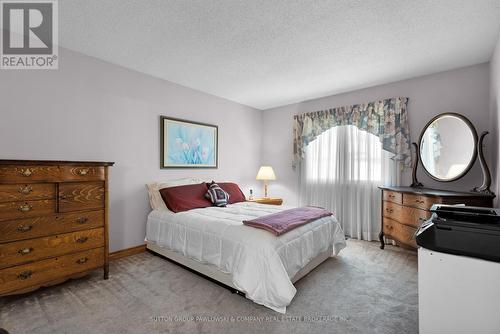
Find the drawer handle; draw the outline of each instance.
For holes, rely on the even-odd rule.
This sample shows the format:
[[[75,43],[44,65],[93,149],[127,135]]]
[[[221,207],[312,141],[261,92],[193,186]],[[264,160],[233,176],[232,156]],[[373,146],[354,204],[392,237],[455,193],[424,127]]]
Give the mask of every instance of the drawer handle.
[[[26,255],[30,253],[35,249],[31,248],[24,248],[26,249],[22,249],[17,252],[21,255]]]
[[[74,196],[70,195],[61,194],[59,197],[60,200],[72,199],[73,197]]]
[[[27,185],[23,186],[25,187],[21,186],[19,189],[19,193],[23,194],[24,195],[29,195],[33,190],[33,188],[31,186]]]
[[[86,217],[79,217],[76,221],[77,224],[85,224],[90,220]]]
[[[76,240],[77,242],[82,244],[88,241],[89,238],[85,236],[83,237],[81,237]]]
[[[392,194],[389,194],[388,197],[391,198],[395,198],[396,196]]]
[[[89,259],[86,257],[84,257],[79,259],[75,262],[78,264],[82,264],[86,263]]]
[[[423,204],[426,202],[422,200],[418,200],[418,199],[414,201],[419,204]]]
[[[27,168],[25,169],[21,169],[20,171],[21,175],[25,177],[29,177],[34,173],[34,169]]]
[[[89,173],[89,169],[87,168],[83,169],[79,169],[78,171],[78,174],[81,176],[85,176]]]
[[[32,271],[30,270],[29,270],[21,272],[18,276],[18,279],[23,280],[25,280],[31,277],[32,275]]]
[[[24,212],[28,212],[32,210],[32,206],[27,203],[24,204],[19,206],[21,207],[18,208],[19,211]]]
[[[418,220],[423,222],[427,220],[426,218],[420,217],[419,216]]]
[[[17,228],[18,231],[21,232],[26,232],[30,231],[33,227],[33,225],[19,225]]]
[[[389,228],[389,230],[393,228],[391,225],[385,224],[387,225],[385,225],[388,230]]]
[[[393,209],[386,208],[386,212],[391,213],[395,212],[394,211]]]

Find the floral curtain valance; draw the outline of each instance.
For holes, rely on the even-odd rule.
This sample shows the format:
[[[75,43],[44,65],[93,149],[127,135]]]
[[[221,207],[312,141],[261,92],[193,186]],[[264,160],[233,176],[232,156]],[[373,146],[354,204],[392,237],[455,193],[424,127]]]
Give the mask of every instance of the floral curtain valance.
[[[293,166],[295,167],[302,160],[304,156],[305,147],[322,133],[327,130],[336,126],[353,125],[362,130],[377,136],[382,144],[383,149],[394,154],[394,159],[403,162],[405,166],[411,166],[410,138],[407,111],[408,98],[404,97],[398,97],[368,103],[342,107],[296,115],[294,117],[294,126],[293,130],[294,150]]]

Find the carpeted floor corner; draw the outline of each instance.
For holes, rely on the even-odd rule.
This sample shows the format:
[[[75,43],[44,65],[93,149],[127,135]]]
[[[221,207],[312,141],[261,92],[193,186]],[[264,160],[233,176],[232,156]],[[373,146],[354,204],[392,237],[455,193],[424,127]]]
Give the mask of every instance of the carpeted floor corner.
[[[385,250],[380,250],[376,242],[348,240],[348,247],[342,251],[338,257],[329,259],[296,284],[298,292],[284,316],[247,300],[212,282],[190,272],[160,257],[145,253],[122,259],[111,263],[109,281],[102,280],[101,272],[97,271],[90,276],[20,296],[0,298],[0,328],[6,328],[11,334],[32,333],[240,333],[382,333],[418,333],[417,257],[416,253],[388,245]]]

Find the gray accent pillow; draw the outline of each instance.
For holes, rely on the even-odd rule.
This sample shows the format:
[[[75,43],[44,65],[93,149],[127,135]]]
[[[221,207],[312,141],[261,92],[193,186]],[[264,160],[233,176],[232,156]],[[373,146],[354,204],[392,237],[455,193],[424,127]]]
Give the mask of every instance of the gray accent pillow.
[[[224,207],[228,204],[229,200],[229,194],[226,192],[215,183],[213,181],[209,186],[209,187],[206,194],[205,193],[205,198],[206,198],[212,202],[214,206],[220,207]]]

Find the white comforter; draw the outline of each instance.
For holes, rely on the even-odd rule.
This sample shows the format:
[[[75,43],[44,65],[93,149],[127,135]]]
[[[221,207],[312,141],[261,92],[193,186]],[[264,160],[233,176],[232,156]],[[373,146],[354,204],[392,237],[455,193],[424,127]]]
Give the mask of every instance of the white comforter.
[[[275,206],[246,202],[242,202],[222,208],[212,207],[175,213],[165,210],[153,210],[148,217],[146,241],[155,243],[160,246],[173,250],[198,261],[214,265],[222,271],[232,275],[234,286],[245,293],[247,298],[281,313],[285,313],[286,309],[297,292],[290,279],[312,259],[333,245],[335,256],[346,245],[343,231],[334,216],[322,218],[288,232],[278,237],[267,231],[243,225],[242,221],[289,209],[284,206]]]

